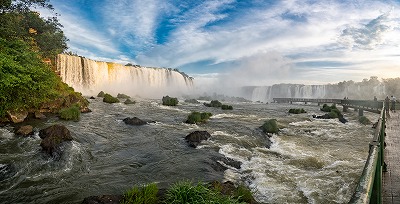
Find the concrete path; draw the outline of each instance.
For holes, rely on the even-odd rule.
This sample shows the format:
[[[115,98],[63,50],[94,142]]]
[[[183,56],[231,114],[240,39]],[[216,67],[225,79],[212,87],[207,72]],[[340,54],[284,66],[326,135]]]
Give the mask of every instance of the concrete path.
[[[400,204],[400,110],[396,110],[398,111],[394,113],[390,112],[390,117],[387,121],[386,126],[386,136],[385,141],[386,139],[385,157],[385,161],[387,165],[387,172],[383,172],[383,197],[382,199],[384,204]]]

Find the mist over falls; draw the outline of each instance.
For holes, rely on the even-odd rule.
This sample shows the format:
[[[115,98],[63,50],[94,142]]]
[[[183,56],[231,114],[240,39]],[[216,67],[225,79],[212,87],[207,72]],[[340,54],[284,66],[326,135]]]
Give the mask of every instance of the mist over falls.
[[[64,82],[73,87],[76,91],[81,92],[85,95],[94,95],[102,91],[112,94],[123,93],[128,94],[133,96],[137,95],[150,98],[159,97],[167,94],[172,95],[180,95],[189,93],[193,86],[193,80],[191,78],[171,69],[159,68],[153,68],[137,66],[126,66],[115,63],[96,61],[82,57],[60,54],[57,58],[57,70],[60,74],[60,76]]]

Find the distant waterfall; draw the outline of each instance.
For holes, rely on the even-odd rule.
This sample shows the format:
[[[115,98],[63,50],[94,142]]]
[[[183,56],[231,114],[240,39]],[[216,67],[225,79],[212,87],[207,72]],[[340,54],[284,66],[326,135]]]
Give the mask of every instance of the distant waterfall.
[[[268,102],[272,102],[274,98],[335,98],[340,99],[345,97],[349,97],[351,99],[370,99],[372,100],[375,95],[379,99],[383,99],[385,96],[385,86],[381,84],[370,86],[363,86],[355,84],[348,86],[339,86],[338,84],[318,85],[287,84],[276,84],[271,86],[258,86],[246,87],[242,88],[242,95],[247,98],[253,101]]]
[[[157,68],[152,68],[137,66],[126,66],[115,63],[95,61],[82,57],[60,54],[57,58],[57,72],[59,70],[62,81],[73,87],[77,91],[81,92],[85,95],[94,95],[101,91],[103,91],[111,94],[124,93],[133,96],[138,95],[144,97],[159,97],[165,95],[173,95],[171,96],[185,94],[192,90],[193,84],[192,78],[185,76],[178,72],[171,69]]]

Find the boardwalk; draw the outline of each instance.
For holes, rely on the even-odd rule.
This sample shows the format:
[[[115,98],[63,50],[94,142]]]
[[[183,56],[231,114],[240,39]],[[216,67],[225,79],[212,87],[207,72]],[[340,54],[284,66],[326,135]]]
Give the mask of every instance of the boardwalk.
[[[383,204],[400,204],[400,115],[399,110],[395,113],[390,113],[390,117],[387,121],[386,130],[386,141],[387,145],[385,151],[385,161],[387,165],[387,172],[383,173]]]

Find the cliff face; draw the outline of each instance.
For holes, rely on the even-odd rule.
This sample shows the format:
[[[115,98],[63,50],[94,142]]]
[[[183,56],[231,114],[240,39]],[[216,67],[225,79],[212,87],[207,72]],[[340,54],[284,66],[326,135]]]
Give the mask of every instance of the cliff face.
[[[193,81],[191,78],[171,69],[157,68],[152,68],[137,66],[125,66],[120,64],[114,63],[96,61],[81,57],[60,54],[57,58],[57,70],[60,74],[61,80],[72,87],[77,91],[81,92],[85,95],[94,95],[101,91],[113,94],[121,93],[125,93],[129,95],[137,95],[145,97],[158,97],[169,94],[169,95],[184,94],[190,91],[193,86]]]

